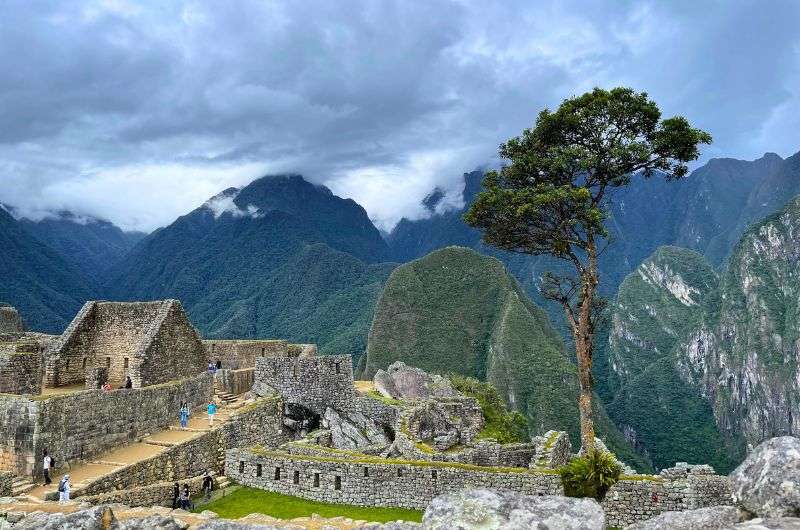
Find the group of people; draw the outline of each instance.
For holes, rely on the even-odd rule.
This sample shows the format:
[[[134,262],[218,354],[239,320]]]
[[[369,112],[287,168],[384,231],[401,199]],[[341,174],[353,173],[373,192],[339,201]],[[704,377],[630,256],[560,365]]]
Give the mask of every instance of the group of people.
[[[208,366],[208,372],[212,375],[216,373],[216,371],[222,368],[222,363],[219,359],[215,361],[209,361]]]
[[[186,429],[188,426],[189,419],[191,411],[187,401],[182,401],[180,406],[179,413],[179,421],[181,429]],[[207,406],[207,410],[209,425],[209,427],[213,427],[215,416],[218,410],[216,402],[212,399]]]
[[[124,384],[118,388],[122,389],[131,389],[132,387],[132,381],[130,377],[126,375],[126,380]],[[109,392],[113,389],[111,383],[107,380],[101,387],[105,392]]]
[[[172,508],[175,509],[180,508],[184,510],[189,510],[194,509],[194,505],[191,499],[191,495],[188,483],[184,483],[182,489],[177,481],[175,482],[173,488]],[[211,494],[214,487],[213,479],[208,472],[206,472],[203,479],[202,486],[201,485],[205,501],[210,500]]]

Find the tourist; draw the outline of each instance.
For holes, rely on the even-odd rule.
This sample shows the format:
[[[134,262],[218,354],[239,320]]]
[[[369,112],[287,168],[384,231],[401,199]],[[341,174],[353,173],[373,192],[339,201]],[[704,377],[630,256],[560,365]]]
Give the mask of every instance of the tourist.
[[[126,378],[126,382],[124,388],[127,389],[131,389],[132,387],[132,381],[129,375]]]
[[[209,427],[213,427],[214,419],[214,417],[217,411],[217,407],[216,403],[212,400],[209,404],[207,408],[209,423]]]
[[[178,482],[174,483],[173,491],[172,510],[177,509],[180,505],[180,486]]]
[[[70,487],[71,487],[69,474],[66,474],[61,480],[58,487],[59,499],[59,503],[62,504],[68,502],[70,499]]]
[[[110,392],[112,389],[112,385],[107,380],[102,386],[102,390],[106,392]]]
[[[49,455],[46,448],[43,453],[44,455],[43,459],[43,463],[44,485],[46,486],[51,484],[50,470],[53,462],[53,460]]]
[[[216,362],[216,368],[217,370],[222,369],[222,364],[221,360],[218,359]]]
[[[208,366],[208,372],[213,375],[216,373],[216,365],[213,361],[209,361]]]
[[[190,411],[187,402],[182,402],[180,409],[180,425],[182,429],[186,429],[188,425],[189,415],[190,417]]]
[[[182,509],[188,511],[191,506],[191,500],[189,488],[188,484],[184,483],[183,487],[183,491],[180,498],[181,506]]]
[[[202,489],[204,493],[204,497],[206,502],[210,500],[212,489],[213,491],[213,480],[207,471],[203,479],[202,485]]]

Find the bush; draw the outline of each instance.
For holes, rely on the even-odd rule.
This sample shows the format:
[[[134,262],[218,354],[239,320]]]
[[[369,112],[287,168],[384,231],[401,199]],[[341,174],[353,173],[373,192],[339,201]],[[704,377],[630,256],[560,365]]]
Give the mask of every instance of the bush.
[[[591,456],[575,457],[566,465],[560,468],[559,472],[566,495],[570,497],[591,497],[599,501],[603,499],[608,489],[618,481],[623,469],[616,461],[613,455],[607,452],[595,451]]]
[[[477,400],[482,410],[485,421],[484,427],[478,435],[479,439],[492,438],[503,444],[508,443],[524,442],[529,440],[527,420],[518,412],[509,410],[506,406],[495,387],[490,383],[480,381],[474,378],[456,375],[451,375],[450,380],[454,388],[465,395]]]

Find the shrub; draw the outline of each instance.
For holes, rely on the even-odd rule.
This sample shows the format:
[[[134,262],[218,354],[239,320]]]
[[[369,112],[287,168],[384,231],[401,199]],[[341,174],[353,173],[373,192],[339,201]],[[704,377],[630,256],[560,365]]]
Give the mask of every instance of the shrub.
[[[495,439],[500,443],[507,443],[524,442],[529,440],[527,423],[524,417],[518,412],[509,410],[506,406],[495,387],[490,383],[480,381],[474,378],[456,375],[451,375],[450,380],[454,388],[465,395],[477,400],[482,410],[485,421],[484,427],[478,435],[478,439],[490,438]]]
[[[594,451],[591,456],[575,457],[566,465],[560,468],[559,472],[566,495],[570,497],[591,497],[599,501],[603,499],[608,489],[618,481],[623,469],[616,461],[612,454],[604,451]]]

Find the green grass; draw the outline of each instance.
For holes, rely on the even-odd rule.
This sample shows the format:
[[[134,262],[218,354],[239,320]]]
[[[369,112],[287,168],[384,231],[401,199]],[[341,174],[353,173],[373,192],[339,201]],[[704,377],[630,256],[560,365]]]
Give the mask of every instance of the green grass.
[[[363,507],[319,502],[248,487],[242,487],[229,495],[202,506],[197,509],[214,511],[223,518],[236,519],[252,513],[259,513],[282,519],[290,519],[309,516],[314,513],[330,518],[339,516],[375,522],[384,522],[400,520],[420,522],[422,518],[422,511],[399,508],[371,507]]]

